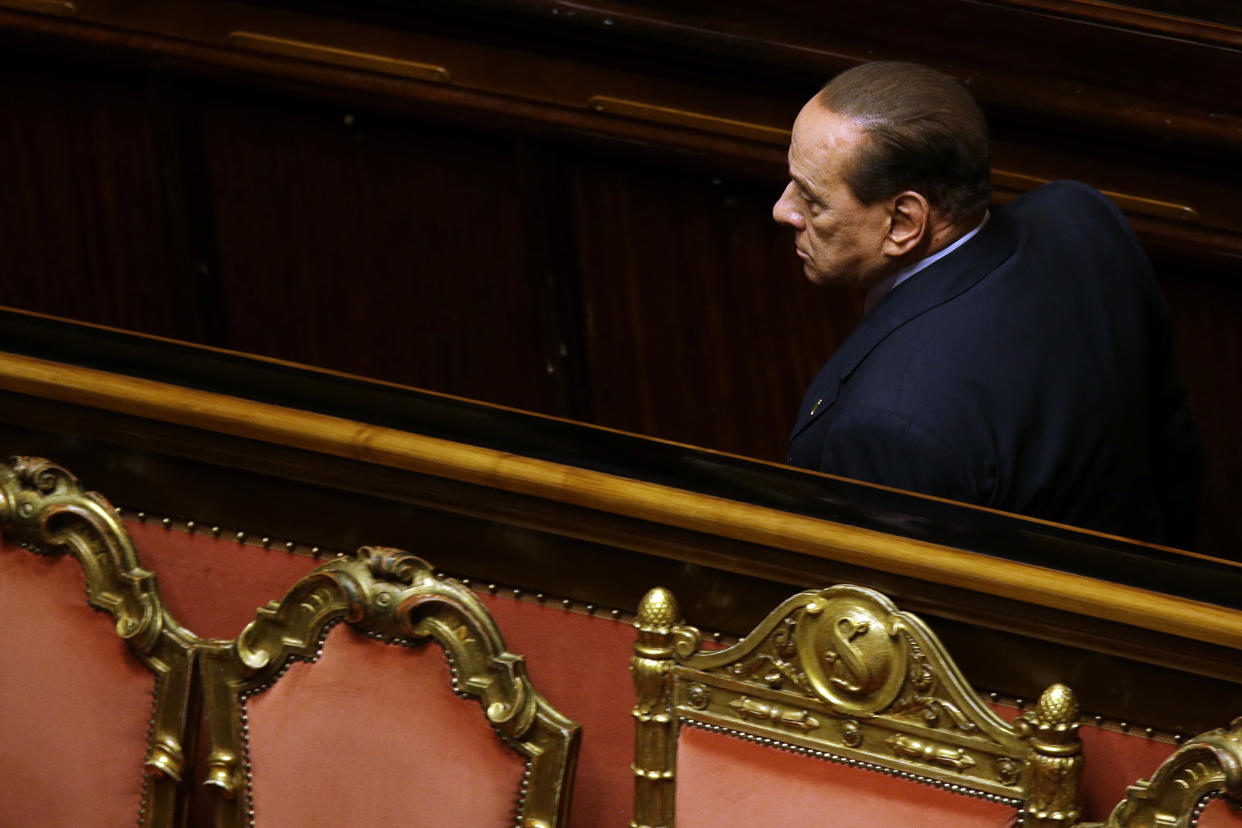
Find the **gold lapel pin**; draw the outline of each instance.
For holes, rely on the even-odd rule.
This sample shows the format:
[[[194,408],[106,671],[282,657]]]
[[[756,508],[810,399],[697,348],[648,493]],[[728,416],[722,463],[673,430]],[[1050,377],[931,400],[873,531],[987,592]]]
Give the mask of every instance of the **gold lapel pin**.
[[[821,398],[816,401],[810,412],[810,416],[814,416],[821,406],[823,402],[823,398]]]

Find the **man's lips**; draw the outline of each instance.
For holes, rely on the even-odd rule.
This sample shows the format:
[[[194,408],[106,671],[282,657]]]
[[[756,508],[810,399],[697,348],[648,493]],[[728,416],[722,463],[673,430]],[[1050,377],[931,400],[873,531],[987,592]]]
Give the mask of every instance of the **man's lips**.
[[[801,259],[806,260],[810,257],[801,249],[796,247],[795,249],[797,254]]]

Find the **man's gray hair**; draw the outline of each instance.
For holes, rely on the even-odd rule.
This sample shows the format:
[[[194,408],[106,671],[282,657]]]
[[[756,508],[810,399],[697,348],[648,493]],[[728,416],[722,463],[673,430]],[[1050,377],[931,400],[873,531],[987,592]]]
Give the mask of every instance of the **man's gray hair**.
[[[820,104],[835,113],[853,119],[868,137],[841,173],[854,195],[867,205],[910,189],[923,195],[932,206],[956,222],[986,207],[990,196],[990,168],[987,129],[983,114],[969,93],[955,79],[925,66],[899,62],[871,62],[845,71],[829,82],[816,97]]]

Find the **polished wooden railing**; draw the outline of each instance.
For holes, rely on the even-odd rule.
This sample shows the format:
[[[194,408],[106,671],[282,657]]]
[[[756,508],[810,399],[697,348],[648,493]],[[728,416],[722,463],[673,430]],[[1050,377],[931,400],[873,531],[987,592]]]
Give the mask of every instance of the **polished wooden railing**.
[[[653,582],[702,596],[686,610],[697,624],[727,632],[742,631],[791,590],[847,581],[883,590],[938,622],[955,647],[969,654],[1002,645],[1011,659],[964,663],[976,684],[1028,697],[1068,662],[1104,659],[1111,667],[1093,672],[1099,684],[1079,687],[1086,708],[1142,721],[1125,687],[1155,688],[1148,721],[1194,733],[1219,721],[1242,685],[1241,564],[727,455],[268,360],[20,314],[7,314],[0,330],[0,444],[4,453],[53,456],[128,508],[204,525],[221,525],[333,549],[379,542],[453,551],[431,556],[459,575],[602,606],[632,608]],[[1203,701],[1191,724],[1155,722],[1162,700],[1189,693]]]
[[[904,537],[629,478],[301,410],[11,354],[0,354],[0,390],[303,450],[557,502],[703,534],[769,546],[877,570],[1194,639],[1242,649],[1242,611],[1014,561],[981,558],[979,554],[913,537]],[[1186,553],[1187,561],[1210,559]]]

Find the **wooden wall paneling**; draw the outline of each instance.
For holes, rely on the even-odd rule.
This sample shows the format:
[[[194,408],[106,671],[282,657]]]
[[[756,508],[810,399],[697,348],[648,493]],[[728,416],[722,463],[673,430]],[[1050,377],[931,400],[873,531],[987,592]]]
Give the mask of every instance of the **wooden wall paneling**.
[[[375,112],[223,91],[203,101],[204,140],[215,203],[228,347],[543,412],[558,411],[559,376],[547,373],[539,322],[539,267],[523,202],[513,196],[522,190],[521,155],[511,134],[448,128],[438,123],[387,117]]]
[[[723,73],[767,74],[771,79],[801,77],[811,84],[862,60],[899,59],[930,63],[967,80],[985,104],[1005,104],[1035,125],[1048,119],[1101,126],[1125,141],[1163,142],[1173,138],[1227,145],[1235,143],[1242,126],[1237,80],[1242,74],[1242,50],[1215,47],[1124,26],[1080,25],[1052,14],[973,0],[952,0],[931,4],[908,0],[880,4],[826,5],[800,0],[790,0],[756,14],[754,5],[743,1],[671,4],[656,0],[621,3],[610,0],[546,3],[534,8],[517,0],[474,0],[468,5],[514,9],[525,6],[529,17],[542,17],[545,26],[566,28],[616,50],[628,43],[677,51],[683,62],[719,60]]]
[[[176,292],[172,283],[167,204],[160,183],[160,152],[150,113],[145,75],[139,71],[108,69],[28,53],[9,49],[0,60],[0,216],[0,272],[0,304],[167,336],[185,335],[176,310]]]
[[[1000,3],[1025,8],[1048,11],[1074,18],[1133,26],[1138,28],[1212,42],[1233,42],[1233,36],[1242,36],[1242,11],[1230,0],[1140,0],[1128,2],[1100,3],[1089,0],[992,0]]]
[[[530,273],[536,296],[536,310],[546,373],[557,394],[556,414],[580,421],[593,422],[582,308],[582,295],[576,236],[571,230],[570,213],[572,198],[569,170],[564,161],[566,148],[561,142],[536,139],[523,135],[517,136],[516,167],[520,176],[519,190],[515,195],[525,219],[531,259]]]
[[[1160,237],[1170,239],[1187,254],[1198,255],[1198,251],[1242,254],[1242,224],[1232,200],[1242,182],[1242,171],[1230,153],[1207,149],[1192,151],[1182,148],[1167,148],[1156,151],[1120,143],[1097,131],[1086,132],[1049,124],[1035,126],[1013,122],[1002,113],[988,112],[994,168],[1046,180],[1065,178],[1083,181],[1105,191],[1188,207],[1194,213],[1171,219],[1121,202],[1140,234],[1149,238]]]
[[[742,336],[746,326],[730,315],[745,312],[742,322],[751,324],[768,296],[738,290],[732,306],[719,298],[735,295],[715,282],[732,272],[733,261],[700,270],[698,260],[681,256],[682,268],[670,268],[678,254],[661,254],[656,240],[672,251],[678,243],[689,249],[706,237],[713,254],[722,249],[722,227],[738,227],[720,219],[718,206],[703,230],[684,217],[717,200],[700,181],[688,208],[674,219],[684,230],[684,240],[666,228],[647,233],[636,245],[632,237],[613,239],[603,223],[591,230],[598,238],[580,240],[578,254],[583,272],[584,329],[591,347],[571,347],[575,328],[573,269],[563,263],[574,256],[572,233],[554,239],[555,223],[548,212],[531,206],[558,202],[552,192],[561,185],[538,183],[546,171],[559,171],[559,143],[572,136],[576,146],[583,136],[608,134],[614,140],[595,163],[618,178],[618,187],[635,191],[620,200],[633,203],[638,227],[650,216],[668,216],[669,195],[651,182],[685,182],[694,178],[689,157],[699,153],[718,167],[705,178],[728,180],[741,168],[757,176],[743,188],[756,193],[781,150],[689,130],[656,126],[622,116],[603,116],[450,87],[399,82],[375,76],[242,54],[182,40],[120,36],[109,30],[40,21],[40,32],[60,31],[84,50],[88,40],[109,56],[94,73],[99,77],[139,78],[142,74],[113,65],[154,59],[191,74],[230,74],[238,84],[218,97],[240,111],[264,110],[269,100],[248,89],[271,85],[315,97],[317,104],[288,102],[278,105],[312,120],[322,116],[331,120],[359,110],[345,104],[351,97],[366,98],[370,107],[416,110],[431,118],[448,141],[459,135],[490,136],[501,122],[505,130],[551,141],[536,153],[510,152],[509,157],[525,171],[504,181],[526,176],[513,190],[521,195],[507,199],[526,224],[512,232],[525,246],[521,254],[508,250],[526,263],[525,290],[534,297],[525,303],[533,317],[519,323],[505,317],[502,325],[481,325],[491,331],[513,325],[503,350],[485,340],[481,346],[456,350],[463,340],[434,336],[450,326],[445,318],[410,317],[411,327],[428,334],[410,347],[419,334],[410,330],[393,332],[393,314],[371,314],[379,323],[368,326],[349,301],[336,306],[323,296],[315,306],[294,307],[304,286],[317,286],[328,296],[345,296],[341,289],[322,289],[322,279],[286,279],[266,294],[255,289],[269,272],[258,264],[263,250],[274,246],[288,216],[272,217],[281,200],[300,201],[296,195],[259,188],[273,210],[260,203],[248,213],[245,198],[230,202],[233,262],[242,262],[254,251],[258,258],[232,273],[229,312],[203,314],[221,319],[220,342],[236,325],[224,320],[237,316],[257,350],[544,411],[596,418],[598,422],[767,458],[780,458],[791,415],[803,385],[858,316],[850,301],[829,303],[833,310],[825,314],[822,295],[803,285],[805,300],[791,303],[796,313],[811,320],[790,324],[783,319],[777,329],[806,331],[789,337],[774,359],[764,355],[754,362],[769,372],[782,363],[800,366],[782,377],[764,377],[773,388],[755,385],[745,373],[755,353],[737,354],[759,338]],[[1004,149],[1024,163],[1017,170],[1055,177],[1068,173],[1108,188],[1132,184],[1143,193],[1192,203],[1203,215],[1200,227],[1141,220],[1135,226],[1172,252],[1172,266],[1160,266],[1166,280],[1192,278],[1199,263],[1186,269],[1177,258],[1185,253],[1213,257],[1216,269],[1238,246],[1238,222],[1229,194],[1237,184],[1233,155],[1236,151],[1237,95],[1231,94],[1238,75],[1227,70],[1239,60],[1238,51],[1152,37],[1151,33],[1101,26],[1070,26],[1065,20],[1016,8],[997,8],[986,4],[953,2],[922,10],[905,3],[884,9],[885,22],[901,24],[874,26],[879,9],[853,6],[846,15],[834,15],[830,31],[822,9],[799,3],[787,4],[788,14],[756,16],[741,4],[729,3],[671,8],[658,3],[627,4],[626,9],[607,2],[584,3],[574,23],[546,17],[561,3],[524,11],[506,0],[466,3],[482,9],[508,7],[519,17],[546,16],[533,31],[545,31],[551,51],[595,63],[616,63],[631,71],[648,61],[647,74],[654,79],[668,69],[683,86],[716,75],[718,83],[800,99],[810,92],[795,90],[803,82],[809,91],[826,74],[865,56],[896,56],[929,60],[966,78],[984,101]],[[306,209],[301,233],[313,242],[309,259],[317,268],[343,272],[332,260],[359,255],[381,257],[389,242],[370,220],[365,233],[344,233],[341,228],[360,215],[347,209],[348,198],[327,197],[336,212]],[[66,314],[149,331],[130,317],[158,320],[157,332],[195,338],[184,326],[204,325],[203,317],[177,318],[187,307],[210,308],[213,280],[210,275],[195,288],[204,301],[186,301],[182,282],[143,284],[130,292],[148,302],[159,300],[174,311],[101,317],[106,306],[92,300],[90,311]],[[1209,461],[1209,487],[1226,486],[1218,502],[1232,501],[1233,470],[1242,465],[1242,452],[1231,441],[1232,409],[1227,404],[1199,404],[1200,420],[1218,418],[1204,429]],[[167,216],[162,231],[144,236],[142,244],[149,246],[164,235],[164,272],[184,273],[190,248],[210,250],[210,244],[180,242]],[[1203,399],[1212,389],[1237,386],[1226,362],[1210,359],[1187,371],[1193,397]],[[350,142],[333,143],[322,135],[316,148],[293,150],[292,156],[302,152],[300,170],[284,174],[307,186],[307,169],[332,179],[334,168],[325,162]],[[215,133],[218,147],[255,156],[253,167],[277,185],[279,161],[272,146],[263,151],[239,144],[230,147],[227,130]],[[1216,340],[1233,321],[1227,313],[1213,314],[1201,303],[1196,328],[1185,327],[1183,339]],[[354,202],[361,202],[359,186],[390,187],[375,170],[387,163],[376,154],[359,162],[356,146],[352,163],[371,169],[371,184],[358,182],[336,169],[337,190],[354,190]],[[796,265],[777,241],[769,241],[766,253],[749,261],[737,285],[788,260],[792,272]],[[1233,554],[1235,533],[1223,509],[1205,538],[1219,538],[1206,549],[1218,554]],[[641,142],[671,161],[634,163],[616,151],[622,142]],[[379,121],[392,137],[420,121],[372,114],[360,117],[369,125]],[[320,341],[303,323],[322,314],[328,306],[330,338]],[[767,226],[767,206],[774,193],[755,198],[749,224]],[[924,23],[956,29],[956,34],[940,39],[909,34]],[[360,302],[408,298],[379,291],[371,283],[371,300],[354,291]],[[196,203],[212,202],[220,212],[218,172],[213,167],[211,197]],[[280,142],[289,149],[303,140],[297,129],[288,129]],[[1065,48],[1031,53],[1047,35]],[[396,354],[436,352],[434,359],[402,361]],[[732,374],[702,375],[704,365],[728,366]],[[540,153],[553,156],[535,175],[528,169]],[[747,108],[742,102],[741,109],[769,118],[774,105]],[[732,238],[779,231],[769,226],[767,231],[748,229],[733,233]],[[669,53],[662,48],[682,37],[688,48]],[[963,32],[972,32],[972,51],[959,50]],[[667,100],[655,95],[656,102],[685,101],[686,89],[682,88]],[[550,293],[561,309],[549,312],[548,273],[554,277]],[[126,271],[140,281],[151,269],[131,266]],[[158,160],[156,179],[168,177],[169,164]],[[165,179],[164,206],[177,205]],[[619,316],[631,320],[601,327],[600,320]],[[636,360],[637,347],[662,358]],[[632,300],[609,294],[623,287],[633,293]],[[52,34],[42,35],[44,47],[59,43]],[[461,290],[453,300],[464,298],[469,311],[469,290]],[[722,337],[723,320],[731,324],[731,336]],[[1159,78],[1142,67],[1160,65]],[[506,308],[523,304],[505,295]],[[291,247],[280,254],[287,257],[301,255]],[[383,266],[368,268],[373,275],[386,272]],[[63,297],[49,303],[69,308]],[[1230,300],[1213,303],[1212,308],[1230,306]],[[370,209],[376,200],[368,197],[362,210]],[[693,290],[679,288],[688,280],[696,285]],[[497,40],[513,48],[516,38]],[[95,289],[108,280],[89,279]],[[269,151],[270,165],[257,157]],[[60,257],[66,253],[57,246],[48,245]],[[693,364],[698,374],[679,370]],[[497,27],[493,21],[490,38],[496,40]],[[169,142],[155,138],[157,150]],[[269,233],[257,234],[266,220]],[[365,337],[378,346],[362,347]],[[172,120],[184,124],[192,121],[178,116]],[[250,138],[263,132],[251,126]],[[640,172],[631,179],[627,171],[633,168]],[[161,120],[149,111],[143,118]],[[773,172],[773,193],[779,187]],[[825,336],[832,344],[821,349]],[[698,416],[699,407],[712,413]],[[1223,281],[1211,290],[1223,291]],[[76,293],[89,297],[89,288]]]
[[[730,176],[724,171],[633,161],[598,156],[583,156],[575,168],[574,223],[580,251],[592,399],[596,423],[769,460],[781,460],[797,406],[806,384],[852,327],[860,311],[857,297],[842,291],[819,291],[807,282],[792,249],[792,236],[774,224],[770,215],[780,184]]]
[[[170,265],[169,278],[178,338],[217,347],[223,345],[223,311],[214,219],[215,210],[208,182],[199,109],[200,89],[192,79],[155,67],[148,74],[148,108],[155,137],[158,182],[163,194]]]
[[[1187,383],[1189,401],[1199,427],[1203,450],[1203,483],[1196,550],[1237,561],[1242,545],[1242,523],[1237,518],[1237,500],[1242,488],[1242,429],[1238,429],[1242,407],[1242,330],[1237,323],[1242,316],[1242,262],[1238,271],[1227,274],[1197,274],[1199,278],[1188,278],[1178,260],[1159,257],[1154,260],[1169,306],[1180,366]]]

